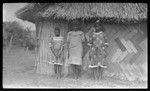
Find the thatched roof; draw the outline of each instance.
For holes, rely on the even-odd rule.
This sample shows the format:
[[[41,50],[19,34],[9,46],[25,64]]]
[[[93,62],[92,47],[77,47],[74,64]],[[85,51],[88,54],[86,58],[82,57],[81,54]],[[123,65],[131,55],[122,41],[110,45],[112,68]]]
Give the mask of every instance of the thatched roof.
[[[69,20],[80,18],[84,19],[99,18],[113,18],[123,22],[126,21],[137,21],[145,19],[147,19],[147,11],[148,13],[147,4],[145,3],[31,3],[33,4],[29,4],[25,7],[19,10],[16,14],[18,18],[29,21],[34,22],[38,19],[42,19],[53,18],[53,19],[57,18]]]

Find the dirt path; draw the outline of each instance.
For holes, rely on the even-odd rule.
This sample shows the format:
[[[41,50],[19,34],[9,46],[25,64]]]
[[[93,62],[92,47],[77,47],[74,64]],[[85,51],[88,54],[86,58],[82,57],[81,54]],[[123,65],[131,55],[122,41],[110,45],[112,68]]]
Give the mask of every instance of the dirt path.
[[[3,87],[6,88],[43,88],[41,87],[48,88],[119,88],[139,88],[145,88],[147,87],[147,83],[146,82],[142,83],[133,82],[123,81],[115,79],[109,78],[105,78],[104,80],[97,82],[93,81],[86,77],[87,76],[86,74],[84,75],[78,80],[77,81],[71,78],[67,77],[68,78],[63,78],[59,80],[53,78],[48,75],[40,75],[35,73],[34,64],[35,58],[35,54],[29,53],[30,52],[25,52],[22,50],[15,50],[10,53],[3,52]]]

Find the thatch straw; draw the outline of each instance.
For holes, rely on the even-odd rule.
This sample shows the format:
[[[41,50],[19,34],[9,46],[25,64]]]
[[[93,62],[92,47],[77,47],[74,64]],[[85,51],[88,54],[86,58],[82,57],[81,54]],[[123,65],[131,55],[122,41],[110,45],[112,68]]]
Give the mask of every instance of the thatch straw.
[[[138,21],[143,19],[147,19],[147,12],[148,12],[147,8],[147,4],[145,3],[56,3],[52,4],[48,3],[43,5],[37,4],[31,4],[28,6],[20,10],[20,12],[17,12],[17,17],[21,19],[24,19],[30,21],[35,21],[32,19],[36,18],[40,18],[38,17],[45,18],[51,18],[49,17],[57,18],[61,18],[69,20],[71,19],[81,18],[85,19],[94,18],[115,18],[119,20],[124,22],[124,20],[131,21],[131,20],[135,21],[134,20]],[[28,17],[28,16],[32,16],[33,17]],[[38,6],[37,7],[37,8],[34,7]],[[46,5],[45,7],[43,6]]]

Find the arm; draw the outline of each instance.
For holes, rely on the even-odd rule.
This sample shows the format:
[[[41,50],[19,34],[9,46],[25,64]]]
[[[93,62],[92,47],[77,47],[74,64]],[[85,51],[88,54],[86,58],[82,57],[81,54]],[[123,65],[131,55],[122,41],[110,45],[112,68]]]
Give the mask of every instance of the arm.
[[[55,53],[55,51],[53,47],[50,47],[51,50],[54,55],[55,56],[56,56]]]
[[[54,46],[53,45],[53,41],[52,38],[49,44],[50,49],[52,52],[54,56],[56,56],[55,53]]]
[[[92,33],[93,33],[94,29],[92,26],[89,31],[85,34],[85,39],[86,37],[87,41],[89,41]]]
[[[51,49],[52,45],[52,38],[50,38],[49,42],[49,46]]]
[[[85,36],[83,32],[81,31],[80,37],[83,43],[85,40]]]
[[[62,43],[62,44],[59,51],[59,55],[61,55],[63,53],[65,44],[63,40]]]
[[[67,43],[68,41],[69,43],[70,39],[71,32],[68,32],[67,37]]]
[[[67,49],[67,58],[69,58],[69,50],[70,38],[70,31],[67,35],[66,47]]]
[[[87,32],[85,35],[86,40],[89,41],[89,36]]]
[[[104,50],[107,46],[108,48],[108,43],[107,38],[105,34],[103,34],[103,37],[102,46]]]
[[[69,32],[67,36],[67,42],[66,43],[68,51],[69,51],[70,40],[71,32]]]
[[[93,42],[93,38],[90,38],[89,43],[88,41],[88,46],[92,46]]]
[[[105,45],[108,45],[108,40],[106,36],[106,34],[104,34],[104,41]]]

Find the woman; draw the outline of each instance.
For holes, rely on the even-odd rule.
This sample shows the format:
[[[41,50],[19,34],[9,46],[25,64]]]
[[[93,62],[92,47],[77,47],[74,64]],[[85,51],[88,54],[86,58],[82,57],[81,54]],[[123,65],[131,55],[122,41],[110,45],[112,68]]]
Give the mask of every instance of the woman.
[[[63,63],[64,59],[64,53],[63,55],[64,47],[64,39],[61,35],[60,37],[60,29],[57,27],[56,26],[54,33],[55,33],[55,37],[52,38],[51,43],[51,47],[50,45],[51,49],[51,50],[55,57],[54,64],[54,71],[56,75],[57,80],[59,78],[61,78],[62,67],[64,62]]]
[[[77,23],[74,25],[73,31],[70,31],[68,34],[67,40],[68,42],[68,47],[69,51],[68,49],[69,53],[69,62],[73,70],[73,73],[76,79],[78,79],[79,75],[80,77],[81,71],[82,60],[83,52],[83,48],[82,43],[84,40],[84,33],[78,29],[78,24],[76,24],[79,22],[75,22]]]
[[[99,24],[99,20],[94,26],[95,27],[90,28],[93,29],[90,31],[92,31],[89,36],[91,37],[88,37],[88,41],[89,41],[88,45],[90,46],[90,50],[89,55],[90,63],[89,67],[91,68],[94,78],[94,79],[98,80],[101,73],[100,74],[101,67],[105,68],[107,66],[103,66],[103,63],[104,59],[106,56],[105,48],[108,43],[106,41],[106,37],[104,32],[104,28]]]

